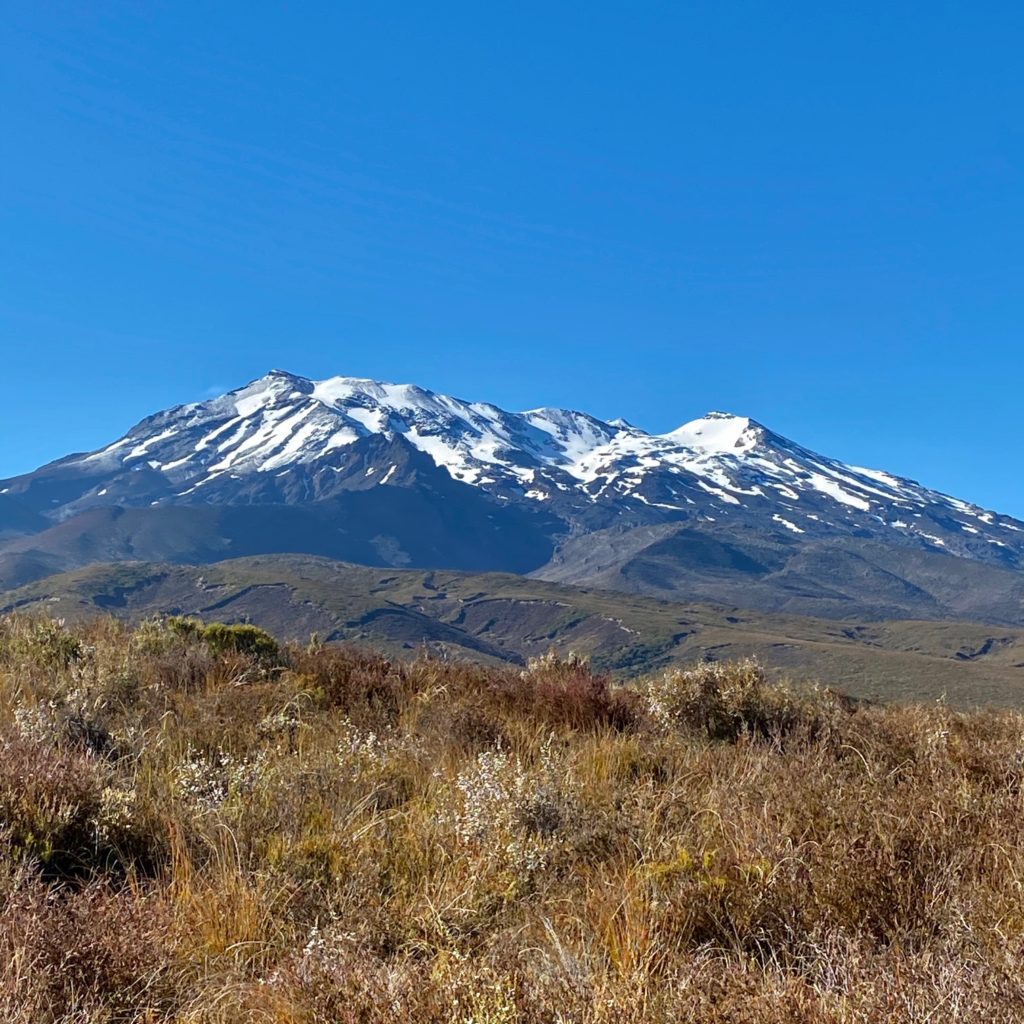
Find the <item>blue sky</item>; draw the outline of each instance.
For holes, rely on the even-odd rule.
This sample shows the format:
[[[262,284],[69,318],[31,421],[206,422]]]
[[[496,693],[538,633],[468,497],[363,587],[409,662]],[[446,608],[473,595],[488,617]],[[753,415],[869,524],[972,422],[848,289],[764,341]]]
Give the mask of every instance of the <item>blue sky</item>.
[[[0,39],[0,217],[1,477],[110,440],[145,414],[283,367],[313,377],[339,373],[405,381],[514,408],[560,404],[666,431],[713,408],[747,414],[825,454],[898,472],[979,503],[1023,516],[1021,339],[1024,320],[1024,6],[1008,3],[425,3],[46,2],[8,6]]]

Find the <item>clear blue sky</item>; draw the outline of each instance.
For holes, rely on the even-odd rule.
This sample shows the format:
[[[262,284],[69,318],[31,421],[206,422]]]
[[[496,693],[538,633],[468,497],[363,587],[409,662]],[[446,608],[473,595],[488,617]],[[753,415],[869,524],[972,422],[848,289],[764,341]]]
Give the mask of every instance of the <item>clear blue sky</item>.
[[[145,414],[283,367],[312,377],[340,373],[406,381],[515,408],[567,405],[664,431],[715,407],[745,414],[834,457],[892,470],[991,507],[1024,516],[1024,73],[1024,5],[1009,2],[843,3],[429,3],[47,2],[8,4],[0,19],[0,348],[0,477],[112,439]]]

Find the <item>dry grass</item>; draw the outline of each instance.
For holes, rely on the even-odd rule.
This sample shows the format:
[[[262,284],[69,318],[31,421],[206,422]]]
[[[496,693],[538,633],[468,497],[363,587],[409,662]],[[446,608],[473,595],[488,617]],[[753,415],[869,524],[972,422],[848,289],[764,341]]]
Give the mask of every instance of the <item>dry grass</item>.
[[[827,692],[801,693],[767,685],[754,665],[706,666],[617,689],[574,660],[543,659],[524,673],[428,660],[399,664],[367,652],[331,648],[246,650],[204,639],[203,633],[150,622],[132,630],[107,620],[71,632],[54,622],[17,618],[0,621],[0,1019],[16,1024],[140,1022],[309,1024],[343,1022],[733,1022],[1018,1021],[1023,1019],[1024,881],[1024,717],[1008,712],[957,714],[943,707],[860,707]]]

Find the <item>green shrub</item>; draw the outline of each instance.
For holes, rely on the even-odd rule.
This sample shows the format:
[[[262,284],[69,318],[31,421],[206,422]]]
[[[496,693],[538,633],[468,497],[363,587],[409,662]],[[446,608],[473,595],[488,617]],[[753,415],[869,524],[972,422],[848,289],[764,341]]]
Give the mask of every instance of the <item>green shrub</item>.
[[[172,616],[165,621],[169,630],[182,639],[188,641],[201,641],[204,625],[200,620],[190,617]]]
[[[202,638],[214,655],[231,653],[249,656],[264,661],[272,661],[278,657],[279,647],[276,641],[270,634],[256,626],[248,624],[233,624],[211,623],[202,629]]]
[[[66,628],[63,620],[10,618],[0,636],[0,655],[7,659],[24,659],[44,668],[58,670],[66,668],[82,656],[83,648],[79,637]]]
[[[172,617],[167,620],[168,627],[177,635],[187,641],[204,643],[213,655],[236,654],[250,657],[263,662],[271,662],[278,658],[280,648],[277,641],[265,630],[250,624],[203,623],[197,619],[181,617]]]

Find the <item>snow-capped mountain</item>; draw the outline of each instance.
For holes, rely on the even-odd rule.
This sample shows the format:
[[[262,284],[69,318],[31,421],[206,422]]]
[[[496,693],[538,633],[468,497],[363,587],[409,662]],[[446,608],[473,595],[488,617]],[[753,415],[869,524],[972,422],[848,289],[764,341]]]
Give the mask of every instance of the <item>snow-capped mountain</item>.
[[[331,476],[344,466],[346,450],[371,436],[401,437],[459,481],[488,489],[527,493],[537,473],[569,473],[581,456],[616,437],[621,430],[581,413],[544,409],[514,415],[487,403],[466,402],[417,387],[344,377],[314,382],[277,370],[228,395],[162,412],[146,420],[111,445],[80,460],[81,469],[151,469],[162,474],[174,490],[167,498],[203,500],[218,483],[264,474],[272,477],[303,467],[312,479]],[[390,480],[388,468],[371,484],[383,484]],[[321,483],[319,493],[331,487]]]
[[[223,396],[157,413],[99,451],[63,460],[38,474],[3,483],[0,492],[25,500],[38,512],[61,519],[91,506],[272,501],[290,502],[328,498],[341,491],[407,483],[409,447],[452,478],[501,500],[547,505],[555,514],[593,526],[612,522],[609,514],[647,523],[683,519],[706,523],[755,518],[764,526],[797,535],[831,533],[875,534],[985,561],[1017,565],[1024,552],[1024,524],[881,471],[850,466],[808,450],[745,417],[713,411],[666,434],[653,435],[622,421],[605,422],[581,412],[543,408],[514,414],[487,403],[464,401],[417,387],[346,377],[312,381],[279,370]]]
[[[826,614],[951,614],[983,590],[1000,596],[971,615],[1024,622],[1024,523],[884,472],[851,466],[806,449],[746,417],[713,411],[666,434],[651,434],[622,420],[605,421],[578,411],[545,408],[513,413],[484,402],[464,401],[417,387],[346,377],[317,381],[276,371],[226,395],[158,412],[96,452],[73,455],[0,484],[0,585],[88,562],[130,558],[201,562],[245,553],[306,552],[373,564],[534,572],[552,579],[673,596],[680,592],[714,600]]]

